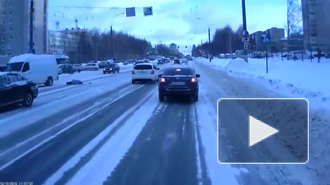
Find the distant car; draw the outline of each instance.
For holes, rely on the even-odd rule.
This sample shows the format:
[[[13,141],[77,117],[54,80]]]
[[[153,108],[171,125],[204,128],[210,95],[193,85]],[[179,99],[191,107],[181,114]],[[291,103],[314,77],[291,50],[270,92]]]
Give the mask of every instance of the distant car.
[[[191,96],[194,100],[196,102],[198,101],[199,95],[199,84],[198,79],[200,75],[196,73],[194,69],[190,67],[177,66],[175,67],[170,67],[164,70],[162,74],[159,75],[160,79],[158,90],[159,92],[159,101],[164,102],[166,96]]]
[[[63,73],[66,74],[72,74],[77,71],[75,69],[73,66],[74,65],[68,64],[62,64],[58,65],[61,70],[62,75]]]
[[[117,64],[111,64],[107,65],[107,66],[103,68],[103,72],[104,74],[109,73],[117,73],[115,72],[119,73],[120,69],[119,65]]]
[[[7,66],[0,66],[0,72],[6,71],[7,70]]]
[[[106,61],[102,61],[98,62],[98,66],[99,68],[103,68],[110,64],[116,63],[113,61],[115,60],[108,60]]]
[[[187,59],[183,59],[182,62],[183,63],[187,64],[188,62],[188,60]]]
[[[149,63],[151,62],[147,59],[143,60],[144,63]]]
[[[181,63],[180,59],[174,59],[174,62],[172,63],[177,64],[181,64]]]
[[[99,70],[99,68],[97,64],[95,63],[89,63],[85,65],[84,68],[85,71],[94,71]]]
[[[143,63],[145,63],[144,60],[140,60],[138,61],[137,61],[133,64],[135,65]]]
[[[83,66],[79,64],[72,64],[72,65],[76,72],[81,72],[83,70]]]
[[[19,74],[15,73],[5,72],[0,72],[0,107],[1,107],[13,104],[21,104],[26,107],[28,107],[32,106],[34,100],[38,95],[38,88],[36,83],[29,80]]]
[[[154,65],[150,63],[140,63],[135,65],[133,70],[132,71],[132,84],[134,84],[138,81],[141,81],[150,80],[154,82],[158,81],[158,72],[159,68],[158,68]]]

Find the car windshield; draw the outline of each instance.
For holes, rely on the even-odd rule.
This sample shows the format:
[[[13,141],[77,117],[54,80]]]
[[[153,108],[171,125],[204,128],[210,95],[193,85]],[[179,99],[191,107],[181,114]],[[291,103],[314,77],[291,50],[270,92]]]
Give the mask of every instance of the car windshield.
[[[13,71],[20,72],[23,66],[24,62],[18,62],[16,63],[12,63],[8,64],[8,69],[9,71]]]
[[[152,69],[152,66],[150,65],[137,65],[133,68],[136,70],[141,70]]]
[[[330,27],[330,0],[0,0],[0,72],[8,65],[7,71],[0,74],[12,74],[9,85],[0,87],[0,184],[23,184],[125,185],[330,185],[330,140]],[[26,80],[17,80],[16,74],[23,76]]]

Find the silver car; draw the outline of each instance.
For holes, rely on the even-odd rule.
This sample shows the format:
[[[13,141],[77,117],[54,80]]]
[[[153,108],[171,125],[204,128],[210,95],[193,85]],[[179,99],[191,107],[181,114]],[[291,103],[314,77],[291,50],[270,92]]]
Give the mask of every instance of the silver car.
[[[84,66],[84,71],[94,71],[99,70],[99,66],[95,63],[89,63]]]

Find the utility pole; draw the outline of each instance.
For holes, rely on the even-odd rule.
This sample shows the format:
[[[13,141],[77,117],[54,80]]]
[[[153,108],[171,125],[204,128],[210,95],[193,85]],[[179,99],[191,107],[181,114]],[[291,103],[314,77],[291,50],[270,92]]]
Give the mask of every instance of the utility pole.
[[[211,62],[211,46],[210,33],[210,26],[208,29],[208,33],[209,47],[209,62]]]
[[[110,30],[110,39],[111,53],[111,58],[114,58],[114,53],[113,38],[113,30],[111,25]]]
[[[34,29],[33,19],[34,11],[34,4],[33,0],[31,0],[30,3],[30,25],[29,30],[30,34],[29,32],[30,37],[29,44],[29,53],[33,53],[33,54],[35,53],[34,46],[34,40],[33,38],[34,34],[33,30],[34,32],[33,28]]]
[[[242,0],[242,9],[243,25],[243,32],[247,32],[247,28],[246,13],[246,9],[245,0]],[[247,42],[244,42],[244,58],[247,63],[248,61],[248,56],[247,58],[248,52],[248,48],[245,46],[249,46],[245,43]]]

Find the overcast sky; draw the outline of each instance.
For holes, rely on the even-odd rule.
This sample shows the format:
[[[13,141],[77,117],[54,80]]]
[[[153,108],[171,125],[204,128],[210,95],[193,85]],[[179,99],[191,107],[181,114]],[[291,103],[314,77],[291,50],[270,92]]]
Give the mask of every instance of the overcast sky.
[[[207,34],[207,29],[210,25],[212,36],[216,29],[229,25],[236,30],[242,22],[241,0],[49,0],[49,28],[53,30],[56,29],[56,21],[60,21],[59,28],[62,29],[75,27],[75,19],[78,19],[78,26],[88,28],[97,28],[103,31],[109,31],[111,23],[113,25],[113,29],[129,33],[140,38],[144,38],[155,44],[161,43],[165,44],[176,43],[180,46],[198,44],[202,41],[206,42],[208,37]],[[248,31],[252,33],[259,30],[265,30],[272,27],[277,27],[284,28],[286,20],[286,0],[246,0],[247,14]],[[136,17],[127,17],[124,15],[115,16],[125,11],[125,7],[136,7]],[[153,16],[143,16],[143,6],[153,6]],[[96,7],[119,7],[117,8],[94,8]],[[56,7],[58,6],[70,6],[71,8]],[[91,7],[93,8],[77,8],[81,6]],[[206,21],[199,20],[196,18],[204,18]]]

